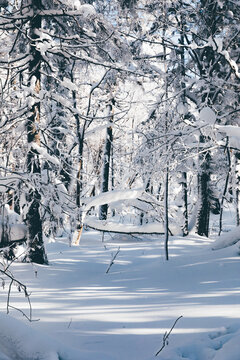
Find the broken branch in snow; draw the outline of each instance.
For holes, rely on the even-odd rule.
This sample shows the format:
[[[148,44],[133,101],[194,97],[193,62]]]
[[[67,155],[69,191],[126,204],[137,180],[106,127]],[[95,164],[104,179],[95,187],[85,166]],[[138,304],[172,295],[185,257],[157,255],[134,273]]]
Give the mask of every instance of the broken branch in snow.
[[[106,269],[106,274],[107,274],[114,263],[115,260],[120,251],[120,246],[117,251],[114,255],[109,265],[107,271]]]
[[[163,225],[159,223],[149,223],[145,225],[122,224],[116,222],[97,220],[88,218],[88,219],[85,220],[84,225],[90,228],[98,231],[102,231],[106,233],[113,233],[130,234],[128,235],[135,234],[147,234],[151,235],[156,234],[164,234]],[[178,231],[174,231],[175,234]]]
[[[170,335],[177,323],[183,316],[181,316],[177,318],[174,323],[170,330],[163,335],[162,345],[160,349],[159,349],[155,355],[156,356],[158,356],[160,352],[164,349],[164,347],[168,345],[169,337]]]

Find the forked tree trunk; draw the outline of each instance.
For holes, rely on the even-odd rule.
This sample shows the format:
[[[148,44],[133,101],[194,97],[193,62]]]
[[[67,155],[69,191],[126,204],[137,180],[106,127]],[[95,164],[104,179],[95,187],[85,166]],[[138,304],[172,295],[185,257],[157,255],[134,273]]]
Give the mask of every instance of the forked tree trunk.
[[[40,164],[38,154],[33,145],[35,144],[40,145],[40,134],[38,128],[38,124],[40,121],[40,102],[35,98],[35,102],[31,109],[31,113],[28,119],[26,127],[27,127],[27,139],[29,146],[29,151],[27,155],[27,170],[29,175],[35,183],[29,192],[27,199],[29,206],[27,216],[26,214],[28,248],[28,260],[36,263],[43,264],[47,264],[47,259],[44,246],[42,227],[42,221],[40,213],[40,208],[41,196],[37,188],[37,184],[40,180],[41,174]],[[41,55],[36,48],[36,42],[39,36],[37,30],[41,29],[41,17],[38,13],[42,6],[41,0],[32,0],[31,4],[33,11],[33,15],[30,21],[30,31],[29,38],[33,40],[30,46],[30,50],[31,60],[29,64],[29,86],[34,87],[31,92],[35,91],[37,97],[40,91],[41,81],[41,75],[40,71],[41,65]]]

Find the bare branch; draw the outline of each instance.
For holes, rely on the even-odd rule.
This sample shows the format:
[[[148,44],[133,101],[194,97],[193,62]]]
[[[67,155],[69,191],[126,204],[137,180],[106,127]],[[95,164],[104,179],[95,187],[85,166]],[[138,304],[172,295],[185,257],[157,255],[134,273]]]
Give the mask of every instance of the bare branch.
[[[164,349],[164,347],[168,345],[169,335],[170,337],[170,335],[177,323],[183,316],[181,316],[177,318],[174,323],[170,330],[163,335],[162,345],[160,349],[159,349],[155,355],[156,356],[158,356],[160,352]]]
[[[120,251],[120,246],[117,251],[114,255],[106,271],[106,275],[107,274],[114,263],[115,260]]]

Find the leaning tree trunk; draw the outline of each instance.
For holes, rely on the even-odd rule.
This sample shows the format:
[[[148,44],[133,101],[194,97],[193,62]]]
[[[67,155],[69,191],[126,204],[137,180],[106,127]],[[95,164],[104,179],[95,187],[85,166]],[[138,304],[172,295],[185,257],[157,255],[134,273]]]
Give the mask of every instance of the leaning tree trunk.
[[[208,238],[209,230],[210,206],[209,196],[210,174],[210,160],[211,158],[210,153],[208,150],[202,155],[204,156],[199,155],[199,160],[200,166],[199,164],[198,185],[198,209],[197,222],[196,226],[197,234],[203,236],[207,236]],[[204,144],[206,140],[204,135],[200,135],[200,144]]]
[[[34,100],[35,102],[30,111],[30,114],[26,125],[27,131],[27,138],[29,149],[27,156],[27,169],[30,179],[34,182],[28,194],[27,199],[29,205],[26,220],[28,232],[27,237],[29,250],[28,251],[28,257],[29,261],[41,264],[47,264],[47,259],[44,246],[42,227],[42,221],[40,213],[40,206],[41,196],[37,185],[40,181],[41,175],[40,163],[38,153],[34,146],[35,144],[40,146],[40,134],[38,128],[38,124],[40,121],[40,102],[38,99],[38,95],[40,91],[41,81],[41,75],[40,71],[41,65],[41,55],[36,48],[36,44],[39,37],[37,30],[41,29],[41,17],[38,13],[42,6],[41,0],[32,0],[31,6],[33,10],[33,15],[30,21],[30,29],[29,38],[31,39],[30,50],[31,59],[29,63],[29,84],[31,96],[35,96]],[[32,87],[34,87],[34,92],[32,88]],[[36,95],[32,94],[35,92]]]

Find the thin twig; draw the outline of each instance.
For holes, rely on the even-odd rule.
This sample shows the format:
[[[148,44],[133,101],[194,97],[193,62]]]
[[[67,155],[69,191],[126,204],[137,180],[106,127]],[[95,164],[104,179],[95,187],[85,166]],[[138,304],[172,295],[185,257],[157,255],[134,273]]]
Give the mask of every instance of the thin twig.
[[[102,242],[104,242],[104,236],[105,234],[103,230],[102,235]]]
[[[30,322],[35,321],[39,321],[37,320],[33,320],[32,317],[32,308],[30,298],[30,294],[28,293],[26,285],[25,285],[14,277],[9,271],[0,269],[0,273],[6,276],[10,281],[10,283],[8,287],[7,304],[7,313],[9,313],[9,308],[12,308],[17,310],[23,314]],[[10,304],[10,298],[13,284],[17,284],[19,291],[23,291],[29,305],[29,316],[28,316],[21,310],[11,305]]]
[[[120,251],[120,246],[117,251],[113,257],[109,265],[107,271],[106,269],[106,274],[107,274],[114,263],[115,260]]]
[[[72,323],[72,318],[71,318],[67,328],[69,329]]]
[[[175,321],[173,325],[169,331],[170,332],[165,332],[165,334],[163,336],[162,345],[160,349],[159,349],[155,355],[156,356],[158,356],[161,351],[163,350],[166,345],[168,345],[168,340],[170,335],[172,331],[176,325],[179,319],[183,317],[184,316],[179,316],[181,317],[178,317]]]
[[[29,322],[35,322],[41,320],[39,319],[34,319],[34,320],[30,317],[27,316],[26,313],[25,313],[20,309],[11,305],[8,305],[8,307],[14,309],[18,311],[25,317],[26,317]]]

